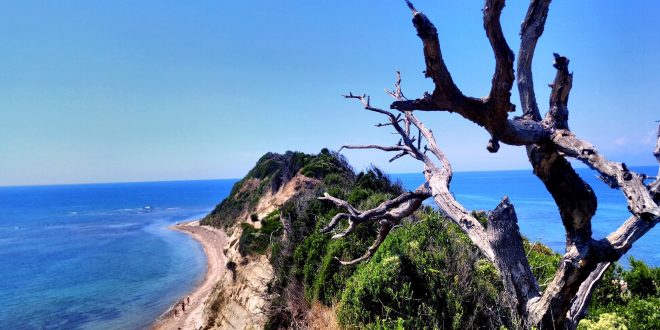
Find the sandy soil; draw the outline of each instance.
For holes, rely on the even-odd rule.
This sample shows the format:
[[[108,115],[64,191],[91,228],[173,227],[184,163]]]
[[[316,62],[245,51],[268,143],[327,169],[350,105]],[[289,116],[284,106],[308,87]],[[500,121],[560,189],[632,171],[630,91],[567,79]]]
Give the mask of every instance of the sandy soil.
[[[226,257],[221,250],[227,244],[227,237],[225,233],[218,229],[207,226],[199,226],[199,220],[175,225],[169,228],[188,234],[201,243],[206,254],[207,258],[207,269],[204,281],[183,299],[190,298],[190,304],[185,303],[186,311],[183,313],[180,302],[173,306],[156,321],[152,328],[161,330],[192,329],[197,329],[204,325],[204,312],[205,302],[215,286],[223,277],[226,270]],[[173,309],[176,309],[178,315],[176,317]]]

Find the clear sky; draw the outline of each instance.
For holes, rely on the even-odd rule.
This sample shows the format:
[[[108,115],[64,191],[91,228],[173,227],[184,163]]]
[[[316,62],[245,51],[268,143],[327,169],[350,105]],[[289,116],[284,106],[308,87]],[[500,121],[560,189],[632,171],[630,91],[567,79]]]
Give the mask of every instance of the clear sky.
[[[385,129],[372,126],[382,119],[339,96],[349,91],[372,94],[373,103],[387,107],[391,100],[381,91],[393,83],[395,70],[401,70],[405,95],[415,97],[432,88],[430,80],[424,80],[421,46],[410,21],[411,16],[403,1],[120,1],[116,0],[0,1],[0,185],[231,178],[242,177],[266,151],[338,149],[344,143],[391,143],[397,140]],[[660,1],[579,1],[557,0],[552,3],[545,33],[537,48],[533,69],[541,111],[546,110],[549,90],[545,85],[553,80],[552,51],[570,57],[575,82],[569,103],[571,129],[597,146],[607,157],[633,165],[653,165],[651,153],[656,123],[660,116],[657,99],[660,88]],[[417,0],[414,4],[431,18],[438,29],[446,61],[460,88],[468,95],[481,96],[488,94],[494,59],[482,26],[481,10],[484,1]],[[456,171],[529,168],[523,148],[502,147],[498,154],[489,154],[485,148],[488,138],[484,130],[452,114],[434,113],[420,115],[434,130]],[[421,165],[409,159],[387,164],[388,154],[349,150],[345,153],[358,170],[372,162],[391,172],[421,172]],[[528,1],[509,1],[502,18],[505,33],[515,54],[519,43],[518,34]]]

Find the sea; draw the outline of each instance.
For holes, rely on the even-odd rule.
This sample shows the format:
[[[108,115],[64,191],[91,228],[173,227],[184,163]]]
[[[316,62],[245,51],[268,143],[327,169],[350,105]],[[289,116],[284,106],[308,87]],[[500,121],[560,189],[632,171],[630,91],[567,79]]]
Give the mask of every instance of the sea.
[[[236,179],[218,180],[71,185],[7,187],[0,187],[0,329],[147,329],[156,318],[203,280],[206,264],[204,253],[200,245],[187,235],[168,229],[173,224],[202,217],[229,193]],[[455,172],[451,187],[457,200],[469,209],[492,210],[505,195],[509,197],[517,212],[522,233],[531,240],[543,242],[559,253],[564,250],[564,233],[556,206],[540,181],[533,176],[530,170],[488,172]],[[620,191],[607,188],[589,169],[579,169],[580,174],[591,184],[598,197],[599,208],[593,221],[594,237],[603,237],[618,226],[629,216],[624,198]],[[638,241],[628,254],[651,265],[660,266],[660,229],[654,229]],[[414,189],[424,181],[421,173],[390,175],[409,189]],[[634,169],[654,176],[656,167],[642,167]]]
[[[219,201],[227,196],[236,180],[195,181],[6,187],[0,187],[0,329],[144,329],[204,278],[206,259],[201,245],[185,234],[167,229],[172,224],[201,217],[209,212]]]

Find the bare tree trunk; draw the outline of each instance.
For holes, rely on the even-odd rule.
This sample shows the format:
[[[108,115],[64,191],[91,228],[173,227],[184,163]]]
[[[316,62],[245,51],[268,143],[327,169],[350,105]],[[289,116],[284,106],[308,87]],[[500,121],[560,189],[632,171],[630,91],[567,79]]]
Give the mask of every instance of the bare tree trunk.
[[[493,211],[489,217],[488,222],[488,241],[495,251],[495,264],[503,281],[504,285],[512,303],[509,307],[513,309],[519,317],[519,323],[526,324],[528,316],[527,303],[530,300],[538,297],[540,293],[540,289],[532,272],[523,248],[522,240],[517,223],[517,217],[513,205],[512,206],[506,197]]]
[[[443,213],[467,235],[484,256],[496,266],[510,301],[509,306],[522,328],[557,329],[575,329],[585,313],[593,292],[609,266],[631,248],[633,243],[660,222],[660,170],[654,182],[644,185],[646,177],[629,170],[625,164],[608,161],[589,143],[578,138],[569,128],[568,102],[573,76],[568,69],[569,59],[554,53],[556,75],[551,87],[549,108],[545,117],[541,116],[536,100],[531,65],[536,44],[543,32],[551,0],[532,0],[521,27],[517,78],[513,72],[514,57],[502,33],[500,18],[505,0],[485,0],[482,22],[496,59],[489,96],[482,98],[465,96],[454,82],[444,61],[436,28],[426,16],[406,1],[413,14],[412,22],[422,43],[426,67],[425,76],[432,79],[435,86],[433,93],[426,93],[419,99],[409,100],[402,95],[398,71],[394,91],[387,91],[395,100],[389,107],[399,114],[371,106],[369,96],[348,94],[344,97],[360,100],[366,109],[386,116],[389,121],[375,126],[393,128],[401,138],[395,146],[365,145],[346,145],[346,149],[374,149],[397,153],[390,161],[409,156],[423,163],[426,182],[415,191],[405,193],[370,210],[358,210],[345,201],[326,195],[322,198],[348,210],[337,215],[322,232],[330,232],[345,218],[349,228],[333,237],[338,238],[349,234],[360,224],[378,221],[380,230],[375,242],[361,258],[342,263],[353,264],[370,258],[384,240],[392,228],[422,205],[423,200],[432,197]],[[541,292],[525,255],[514,208],[506,197],[491,213],[486,228],[455,199],[449,189],[452,176],[451,165],[438,145],[432,132],[414,115],[414,111],[441,111],[454,112],[485,129],[491,136],[486,149],[497,153],[500,143],[525,147],[535,175],[542,181],[557,205],[566,234],[566,251],[551,283]],[[591,220],[597,210],[597,199],[590,186],[575,172],[567,158],[579,160],[600,174],[602,180],[612,188],[621,190],[626,197],[631,215],[619,228],[604,239],[596,240],[592,237]],[[509,118],[509,112],[516,111],[510,97],[513,81],[517,80],[523,116]],[[654,154],[660,165],[660,126]],[[417,134],[411,133],[411,128],[417,128]]]

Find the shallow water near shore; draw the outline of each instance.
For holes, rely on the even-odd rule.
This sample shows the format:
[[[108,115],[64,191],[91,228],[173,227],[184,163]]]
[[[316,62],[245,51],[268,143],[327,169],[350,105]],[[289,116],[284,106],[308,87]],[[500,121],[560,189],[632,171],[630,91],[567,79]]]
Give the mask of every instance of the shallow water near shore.
[[[185,234],[167,229],[171,224],[203,216],[221,199],[226,197],[234,180],[84,185],[0,188],[0,311],[0,324],[7,329],[137,329],[149,327],[156,318],[203,279],[206,263],[204,252],[198,243]]]
[[[195,181],[20,187],[0,187],[0,326],[9,329],[139,329],[149,327],[156,318],[203,279],[206,260],[201,246],[188,235],[167,229],[171,224],[197,218],[207,213],[221,200],[227,196],[236,180]],[[492,210],[507,194],[516,208],[522,233],[534,241],[541,241],[559,252],[563,250],[564,233],[556,206],[548,193],[530,170],[522,171],[476,172],[455,173],[452,185],[456,198],[469,209]],[[609,189],[588,170],[580,168],[579,173],[591,184],[599,198],[599,208],[593,223],[595,237],[601,237],[613,230],[629,216],[623,196],[620,191]],[[660,253],[657,248],[660,230],[656,228],[638,241],[629,254],[655,266],[660,266]],[[406,188],[415,189],[423,180],[422,174],[395,174],[391,178],[401,181]],[[636,168],[648,174],[655,174],[656,167]]]

